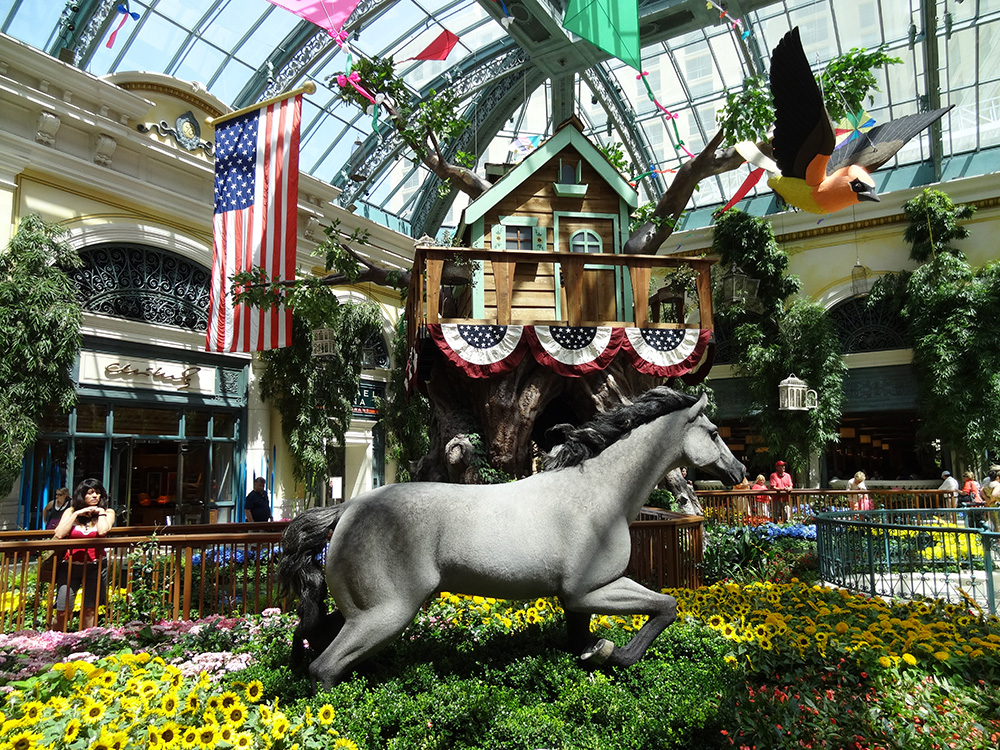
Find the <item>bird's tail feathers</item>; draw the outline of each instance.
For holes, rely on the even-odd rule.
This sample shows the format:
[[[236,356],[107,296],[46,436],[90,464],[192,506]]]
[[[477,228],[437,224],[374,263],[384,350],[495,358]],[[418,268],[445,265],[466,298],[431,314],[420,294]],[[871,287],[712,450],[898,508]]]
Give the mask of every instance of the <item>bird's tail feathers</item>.
[[[768,172],[770,174],[780,174],[780,169],[774,160],[764,155],[754,143],[750,141],[736,143],[734,147],[737,153],[741,156],[749,163]]]

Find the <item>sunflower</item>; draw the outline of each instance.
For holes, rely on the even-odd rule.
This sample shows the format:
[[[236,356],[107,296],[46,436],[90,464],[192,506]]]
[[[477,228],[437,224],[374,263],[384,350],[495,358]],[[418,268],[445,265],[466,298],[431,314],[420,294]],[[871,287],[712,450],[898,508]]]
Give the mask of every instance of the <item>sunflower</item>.
[[[322,725],[327,726],[333,722],[335,715],[335,709],[329,704],[324,704],[317,713],[317,719]]]
[[[341,737],[335,740],[331,747],[336,749],[337,748],[342,748],[348,750],[359,750],[358,746],[354,742],[349,739]]]
[[[150,680],[143,680],[138,686],[137,692],[144,700],[149,701],[159,692],[159,686],[157,682]]]
[[[234,735],[232,739],[233,747],[239,750],[247,750],[252,747],[253,742],[253,738],[251,734],[247,732],[241,732]]]
[[[277,740],[283,739],[288,732],[290,727],[290,723],[287,717],[283,714],[277,713],[271,727],[271,735]]]
[[[97,739],[92,742],[88,747],[88,750],[116,750],[112,735],[106,730],[102,729]]]
[[[719,614],[715,614],[708,618],[707,623],[709,627],[717,630],[722,628],[725,621],[723,617]]]
[[[21,713],[22,723],[27,726],[37,723],[41,717],[46,705],[39,701],[29,701],[22,706]]]
[[[64,728],[63,739],[63,745],[69,745],[76,740],[81,728],[81,721],[77,718],[73,718],[69,720]]]
[[[184,748],[195,748],[198,744],[199,729],[195,727],[188,727],[183,729],[180,738],[180,742]]]
[[[34,750],[42,739],[42,735],[34,732],[24,731],[11,736],[7,741],[4,747],[13,750]]]
[[[200,701],[195,691],[192,690],[186,697],[184,703],[185,704],[184,711],[186,713],[196,713],[200,707]]]
[[[227,724],[237,728],[243,724],[247,717],[247,709],[240,703],[236,703],[227,709],[223,709],[223,715]]]
[[[197,743],[199,747],[209,750],[215,747],[219,740],[219,734],[218,727],[214,725],[205,725],[197,729]]]
[[[180,740],[181,736],[181,728],[174,722],[169,722],[160,729],[159,738],[164,748],[169,748],[176,747]]]
[[[263,684],[258,680],[254,680],[246,685],[245,692],[248,701],[252,703],[258,702],[263,697]]]
[[[95,702],[89,699],[83,709],[81,717],[83,721],[88,724],[95,724],[103,718],[105,713],[105,708],[103,704]]]
[[[765,637],[758,639],[759,644],[762,649],[769,651],[773,649],[773,641],[769,638]]]
[[[226,691],[219,696],[220,704],[223,709],[227,709],[238,703],[242,703],[240,698],[234,691]]]
[[[161,711],[164,716],[172,716],[177,712],[180,701],[179,695],[175,692],[172,691],[165,694],[160,703],[160,707]]]
[[[268,726],[273,720],[273,716],[272,711],[270,707],[266,705],[259,706],[259,714],[261,722]]]
[[[219,739],[220,741],[232,744],[235,734],[235,730],[232,726],[224,725],[219,728]]]
[[[206,707],[210,710],[214,711],[218,711],[221,704],[221,696],[214,696],[209,697],[206,703]]]
[[[538,612],[534,607],[529,607],[525,615],[525,619],[529,624],[533,624],[541,622],[541,618]]]

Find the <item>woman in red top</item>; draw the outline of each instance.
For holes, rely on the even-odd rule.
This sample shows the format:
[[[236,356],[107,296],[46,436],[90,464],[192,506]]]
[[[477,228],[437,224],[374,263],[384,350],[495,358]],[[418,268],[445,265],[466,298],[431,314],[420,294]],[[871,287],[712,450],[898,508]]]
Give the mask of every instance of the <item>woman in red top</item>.
[[[95,625],[97,606],[107,602],[107,568],[104,562],[105,551],[103,547],[88,546],[67,550],[57,572],[57,583],[56,616],[52,628],[62,631],[66,629],[69,614],[72,610],[77,591],[82,583],[84,600],[81,616],[81,630]],[[106,536],[115,523],[115,512],[108,507],[108,493],[98,479],[85,479],[77,485],[71,506],[65,510],[54,533],[55,538],[95,539]]]

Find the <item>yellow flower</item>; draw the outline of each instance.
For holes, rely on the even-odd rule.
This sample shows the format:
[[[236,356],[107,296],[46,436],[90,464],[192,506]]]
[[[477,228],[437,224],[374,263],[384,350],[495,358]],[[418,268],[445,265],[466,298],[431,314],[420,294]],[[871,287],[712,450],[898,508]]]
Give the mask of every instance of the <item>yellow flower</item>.
[[[168,716],[174,715],[177,711],[180,700],[179,695],[175,692],[171,691],[166,694],[161,701],[160,706],[163,715]]]
[[[247,684],[245,690],[245,694],[249,702],[256,703],[261,699],[263,694],[263,685],[259,680],[255,680]]]
[[[215,747],[219,740],[219,735],[218,728],[213,725],[207,725],[200,727],[197,731],[197,744],[202,748],[209,750]]]
[[[242,702],[239,696],[235,692],[227,691],[220,695],[220,704],[223,708],[227,709],[238,703]]]
[[[902,660],[908,664],[908,665],[913,666],[917,664],[917,660],[915,656],[908,652],[902,655]]]
[[[284,714],[277,712],[271,727],[271,734],[276,739],[282,739],[287,733],[290,727],[290,722]]]
[[[935,659],[939,661],[947,661],[950,657],[949,651],[936,651],[934,654]]]
[[[24,731],[16,734],[8,738],[5,748],[10,748],[10,750],[34,750],[38,745],[42,738],[41,734],[28,731]]]
[[[188,712],[193,713],[197,712],[200,706],[200,702],[196,693],[192,690],[187,696],[185,700],[185,704],[184,713]]]
[[[88,746],[88,750],[116,750],[112,735],[107,730],[102,729],[97,739],[95,740]]]
[[[346,738],[339,738],[334,741],[331,747],[334,748],[343,748],[347,750],[359,750],[357,745],[352,741]]]
[[[232,743],[237,750],[247,750],[252,747],[253,742],[253,738],[251,734],[247,732],[241,732],[233,736]]]
[[[849,625],[845,622],[841,621],[836,624],[834,629],[836,633],[841,634],[841,635],[845,633],[849,630]]]
[[[198,742],[199,731],[198,728],[192,727],[188,727],[183,730],[180,737],[180,741],[184,748],[193,748],[197,746]]]
[[[45,704],[39,701],[30,701],[22,706],[21,712],[22,722],[26,726],[36,723],[41,717],[45,707]]]
[[[241,726],[247,717],[247,711],[241,702],[233,705],[228,709],[224,709],[224,715],[227,723],[237,728]]]
[[[217,711],[221,703],[221,696],[216,696],[212,695],[206,702],[206,708],[212,711]]]
[[[335,716],[335,712],[332,706],[328,704],[324,704],[317,713],[317,720],[324,726],[330,725],[333,721]]]
[[[63,744],[68,745],[75,741],[81,728],[81,721],[77,718],[73,718],[69,720],[64,728],[63,739]]]
[[[104,716],[105,708],[103,704],[88,700],[83,710],[81,717],[84,723],[91,724],[95,724],[101,720]]]
[[[887,656],[882,656],[878,658],[878,662],[882,667],[887,668],[892,665],[892,660]]]

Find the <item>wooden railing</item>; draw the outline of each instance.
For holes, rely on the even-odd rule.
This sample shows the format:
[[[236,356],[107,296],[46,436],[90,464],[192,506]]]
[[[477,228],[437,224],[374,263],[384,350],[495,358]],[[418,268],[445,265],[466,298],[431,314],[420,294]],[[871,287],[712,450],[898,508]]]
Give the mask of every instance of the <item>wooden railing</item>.
[[[781,522],[790,519],[808,519],[821,512],[858,509],[864,496],[870,498],[872,509],[946,509],[954,507],[954,493],[938,490],[876,490],[863,492],[840,490],[806,490],[783,493],[770,490],[762,491],[698,491],[697,495],[702,505],[705,518],[732,525],[769,521]]]
[[[274,586],[274,559],[285,523],[233,524],[207,526],[127,527],[114,529],[99,544],[107,552],[99,564],[107,572],[108,600],[98,616],[99,625],[116,625],[136,618],[185,620],[217,615],[229,616],[254,613],[280,604]],[[55,540],[49,531],[0,532],[0,631],[9,632],[24,629],[45,629],[52,624],[55,607],[57,569],[40,581],[37,564],[51,552],[61,559],[67,550],[82,547],[80,540]],[[70,617],[65,627],[77,627]],[[88,592],[79,591],[81,603]]]
[[[668,588],[697,588],[702,582],[700,566],[703,558],[703,543],[702,528],[704,517],[690,516],[645,508],[639,519],[630,526],[631,544],[631,557],[625,574],[657,590]]]
[[[413,270],[407,300],[407,313],[412,341],[419,325],[441,322],[440,307],[442,280],[445,262],[460,257],[489,264],[496,283],[496,300],[495,317],[473,322],[503,325],[511,324],[515,266],[521,265],[559,264],[564,282],[566,304],[559,320],[517,320],[524,324],[603,325],[673,328],[691,327],[681,323],[650,323],[649,316],[650,279],[654,268],[691,268],[697,273],[696,286],[700,329],[713,329],[710,269],[715,260],[702,258],[674,258],[666,256],[514,251],[417,245],[415,250]],[[591,265],[627,269],[629,273],[633,306],[632,321],[593,321],[584,319],[584,296],[583,287],[585,266]]]

